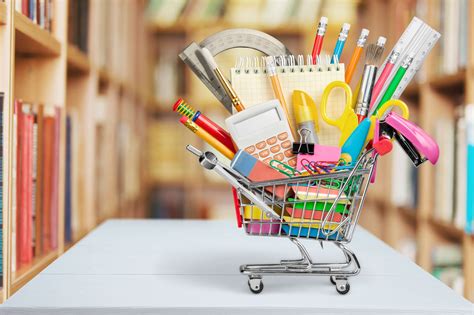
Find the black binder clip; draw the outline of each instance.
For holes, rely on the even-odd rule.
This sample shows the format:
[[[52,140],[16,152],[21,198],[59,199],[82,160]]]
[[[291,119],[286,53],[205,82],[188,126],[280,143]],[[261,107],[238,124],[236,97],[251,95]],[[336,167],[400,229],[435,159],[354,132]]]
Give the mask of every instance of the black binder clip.
[[[294,154],[314,154],[314,143],[308,143],[307,140],[310,136],[311,134],[311,130],[304,128],[298,129],[298,133],[300,137],[300,142],[295,142],[293,143],[292,152]]]

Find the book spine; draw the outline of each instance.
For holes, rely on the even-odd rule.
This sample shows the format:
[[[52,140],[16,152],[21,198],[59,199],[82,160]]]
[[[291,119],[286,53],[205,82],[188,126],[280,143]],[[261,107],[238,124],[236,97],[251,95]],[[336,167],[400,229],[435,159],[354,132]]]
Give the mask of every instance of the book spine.
[[[466,210],[466,232],[472,234],[474,233],[474,194],[472,193],[474,190],[474,104],[466,105],[466,118],[467,150],[467,187]]]

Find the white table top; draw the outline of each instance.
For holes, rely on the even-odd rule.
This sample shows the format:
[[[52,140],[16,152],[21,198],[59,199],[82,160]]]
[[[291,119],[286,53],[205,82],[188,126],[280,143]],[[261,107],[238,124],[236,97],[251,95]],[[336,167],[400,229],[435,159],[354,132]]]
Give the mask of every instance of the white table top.
[[[339,295],[327,277],[297,276],[264,276],[265,289],[258,295],[252,294],[247,287],[247,277],[240,274],[238,268],[241,263],[270,263],[285,259],[298,258],[299,253],[294,245],[284,238],[251,237],[236,228],[235,222],[227,221],[159,220],[110,220],[100,226],[73,247],[5,302],[0,309],[0,314],[203,314],[293,314],[303,314],[474,314],[473,304],[467,301],[407,259],[361,228],[356,229],[353,241],[347,246],[358,255],[362,270],[358,276],[350,278],[351,290],[347,295]],[[339,261],[343,255],[331,244],[327,244],[322,251],[317,241],[310,242],[310,251],[317,261]]]

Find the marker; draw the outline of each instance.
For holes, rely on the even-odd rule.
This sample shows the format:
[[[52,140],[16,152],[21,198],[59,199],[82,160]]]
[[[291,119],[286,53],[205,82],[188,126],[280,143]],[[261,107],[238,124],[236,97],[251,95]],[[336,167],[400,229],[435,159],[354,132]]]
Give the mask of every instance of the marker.
[[[360,36],[357,42],[356,47],[349,63],[346,70],[345,81],[346,83],[350,84],[350,82],[354,73],[361,56],[361,55],[369,34],[369,30],[364,28],[361,32]]]
[[[205,58],[211,68],[231,100],[232,104],[239,113],[241,111],[246,108],[243,105],[236,92],[235,92],[218,67],[217,64],[209,50],[206,48],[202,48],[203,57]]]
[[[339,36],[334,49],[332,58],[331,59],[331,63],[334,63],[339,62],[344,46],[345,43],[350,29],[350,24],[348,23],[344,23],[339,34]]]
[[[320,20],[318,26],[312,51],[312,56],[313,64],[316,64],[316,60],[317,58],[320,54],[322,47],[324,37],[327,27],[328,22],[328,18],[323,16]]]
[[[235,153],[236,151],[234,147],[232,139],[229,133],[223,128],[211,120],[199,111],[197,111],[183,100],[182,98],[179,98],[177,102],[173,106],[173,111],[178,113],[189,118],[190,119],[229,149],[230,150]]]
[[[180,122],[184,125],[190,130],[214,148],[219,152],[229,159],[232,160],[235,154],[215,138],[213,137],[203,129],[199,127],[186,116],[181,116]]]

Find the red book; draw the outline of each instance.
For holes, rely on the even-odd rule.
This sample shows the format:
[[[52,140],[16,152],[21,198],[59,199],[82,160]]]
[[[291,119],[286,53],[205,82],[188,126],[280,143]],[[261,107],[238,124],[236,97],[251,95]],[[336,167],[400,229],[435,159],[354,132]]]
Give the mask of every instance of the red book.
[[[17,113],[18,124],[17,169],[17,225],[16,260],[18,269],[32,261],[33,248],[32,241],[32,171],[33,164],[32,153],[32,147],[33,117],[31,114],[25,114],[22,109],[21,101],[15,102],[15,109]]]
[[[52,206],[53,164],[54,163],[53,159],[55,118],[51,117],[45,117],[43,121],[43,184],[42,217],[42,228],[43,232],[42,239],[42,250],[43,254],[48,252],[52,249],[51,244],[51,216]]]
[[[18,270],[20,267],[21,246],[22,248],[23,237],[21,232],[23,228],[22,224],[25,221],[22,221],[23,209],[24,207],[22,203],[23,199],[23,180],[22,174],[24,169],[22,164],[24,140],[23,134],[24,132],[24,116],[22,110],[22,100],[15,100],[15,104],[14,104],[17,122],[17,135],[16,158],[16,226],[16,269]]]
[[[27,0],[21,0],[22,2],[22,14],[28,17],[29,17],[29,1]]]
[[[56,249],[58,244],[58,232],[59,200],[59,155],[61,118],[60,108],[55,108],[55,124],[54,128],[53,149],[53,158],[52,179],[52,183],[51,200],[52,204],[51,209],[51,239],[50,241],[52,249]]]

